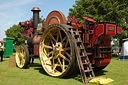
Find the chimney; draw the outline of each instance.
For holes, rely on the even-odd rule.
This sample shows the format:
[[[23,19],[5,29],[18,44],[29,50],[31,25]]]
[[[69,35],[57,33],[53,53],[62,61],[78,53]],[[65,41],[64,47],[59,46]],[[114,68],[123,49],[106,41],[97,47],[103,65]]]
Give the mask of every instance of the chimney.
[[[33,22],[34,34],[38,33],[37,32],[37,28],[39,21],[39,12],[41,11],[38,7],[34,7],[31,11],[33,12]]]

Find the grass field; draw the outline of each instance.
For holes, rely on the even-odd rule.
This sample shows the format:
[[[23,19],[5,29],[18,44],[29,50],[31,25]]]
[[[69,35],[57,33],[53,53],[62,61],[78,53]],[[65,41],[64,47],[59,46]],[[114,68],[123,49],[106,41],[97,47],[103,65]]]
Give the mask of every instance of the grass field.
[[[16,67],[9,67],[9,58],[4,58],[4,61],[2,62],[0,62],[0,85],[86,85],[84,84],[80,81],[79,82],[80,76],[79,74],[78,76],[73,78],[65,79],[54,78],[49,76],[45,74],[43,70],[40,62],[39,59],[35,59],[34,64],[30,64],[29,67],[30,68],[24,69],[20,69]],[[112,58],[111,63],[103,70],[99,72],[97,72],[95,73],[96,77],[102,76],[110,78],[114,80],[114,81],[108,84],[105,85],[128,85],[128,61],[118,61],[117,58]],[[95,85],[90,83],[87,85]]]

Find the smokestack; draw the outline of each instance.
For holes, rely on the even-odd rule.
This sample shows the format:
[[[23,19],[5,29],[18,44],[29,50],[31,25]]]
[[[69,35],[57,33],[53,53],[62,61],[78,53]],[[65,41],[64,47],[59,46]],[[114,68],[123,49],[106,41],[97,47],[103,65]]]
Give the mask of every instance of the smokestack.
[[[34,33],[35,35],[37,31],[37,27],[39,22],[39,12],[41,11],[38,7],[34,7],[31,11],[33,12],[33,23]]]

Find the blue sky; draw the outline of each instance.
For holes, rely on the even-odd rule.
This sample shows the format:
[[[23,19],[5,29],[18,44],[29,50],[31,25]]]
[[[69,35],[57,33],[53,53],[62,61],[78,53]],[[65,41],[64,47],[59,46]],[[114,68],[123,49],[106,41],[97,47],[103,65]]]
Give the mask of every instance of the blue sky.
[[[69,8],[72,8],[72,4],[73,5],[75,4],[75,0],[1,0],[0,3],[0,40],[6,37],[5,32],[8,28],[10,28],[12,25],[17,24],[21,21],[25,21],[30,19],[31,18],[33,13],[31,11],[32,8],[35,7],[39,7],[41,9],[40,16],[43,15],[43,18],[46,18],[49,13],[54,10],[58,10],[62,12],[63,12],[66,17],[68,16]]]

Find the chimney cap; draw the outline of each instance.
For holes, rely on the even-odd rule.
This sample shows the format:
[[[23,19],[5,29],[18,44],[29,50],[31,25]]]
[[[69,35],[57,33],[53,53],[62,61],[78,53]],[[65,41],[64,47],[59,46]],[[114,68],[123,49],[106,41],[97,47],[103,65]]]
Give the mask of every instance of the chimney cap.
[[[34,8],[30,11],[40,11],[38,12],[42,11],[37,7],[32,7]]]

